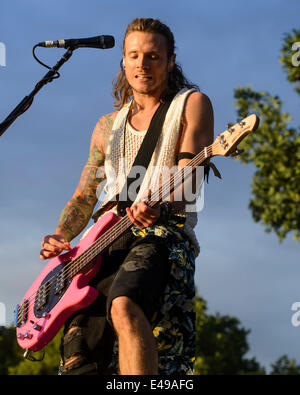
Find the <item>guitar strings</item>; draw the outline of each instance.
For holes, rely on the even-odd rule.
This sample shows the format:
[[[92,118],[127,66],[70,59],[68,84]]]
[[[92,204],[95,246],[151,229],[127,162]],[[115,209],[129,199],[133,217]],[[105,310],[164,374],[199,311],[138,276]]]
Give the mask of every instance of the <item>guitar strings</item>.
[[[62,270],[64,276],[60,277],[60,281],[64,281],[69,278],[69,275],[75,276],[77,274],[86,266],[98,255],[100,254],[101,250],[108,246],[106,240],[111,242],[112,238],[116,238],[120,234],[118,229],[114,229],[117,227],[122,228],[122,227],[127,228],[132,224],[127,215],[115,224],[98,239],[86,250],[76,258],[68,263]],[[188,176],[195,170],[196,166],[198,166],[206,159],[211,156],[212,146],[208,146],[206,149],[206,155],[204,155],[204,149],[190,161],[188,165],[179,170],[175,175],[170,177],[170,180],[153,193],[153,197],[157,196],[158,202],[161,196],[166,193],[170,194],[170,183],[175,190],[174,182],[176,179],[176,184],[181,181],[183,175]],[[26,305],[25,309],[21,309],[18,315],[18,322],[23,315],[27,313],[32,302],[32,297],[36,295],[38,290],[29,297],[24,300],[23,305],[26,301]],[[57,278],[57,273],[47,281],[48,285],[43,290],[43,292],[38,296],[42,297],[45,296],[53,284],[52,285],[53,279]],[[153,202],[149,202],[149,206],[152,207],[157,203],[154,198]],[[188,168],[188,172],[186,172],[185,168]],[[122,234],[124,229],[120,229]],[[86,262],[87,258],[90,261]],[[93,255],[96,251],[96,255]],[[75,271],[75,274],[71,273]],[[200,163],[196,163],[200,161]]]

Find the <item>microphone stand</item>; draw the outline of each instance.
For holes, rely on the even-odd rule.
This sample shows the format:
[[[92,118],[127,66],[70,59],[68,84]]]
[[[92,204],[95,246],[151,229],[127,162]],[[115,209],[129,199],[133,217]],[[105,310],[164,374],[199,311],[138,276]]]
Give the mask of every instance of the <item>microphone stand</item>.
[[[0,125],[0,138],[3,133],[7,130],[14,121],[30,107],[33,101],[34,97],[40,90],[43,86],[52,81],[55,75],[60,68],[72,55],[74,49],[68,48],[67,52],[66,52],[53,68],[51,68],[47,74],[36,84],[34,89],[29,95],[24,97],[24,98],[17,106]]]

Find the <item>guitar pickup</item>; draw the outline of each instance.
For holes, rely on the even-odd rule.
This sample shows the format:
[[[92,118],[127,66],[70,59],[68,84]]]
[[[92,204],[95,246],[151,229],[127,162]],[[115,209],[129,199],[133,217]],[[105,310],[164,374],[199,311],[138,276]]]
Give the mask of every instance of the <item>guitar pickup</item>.
[[[66,284],[66,277],[64,271],[65,270],[60,270],[58,274],[56,276],[56,280],[55,289],[54,291],[56,295],[61,293],[64,289]]]
[[[47,281],[40,286],[37,292],[37,294],[35,302],[35,306],[37,310],[41,310],[47,303],[49,293],[50,289],[50,282]]]

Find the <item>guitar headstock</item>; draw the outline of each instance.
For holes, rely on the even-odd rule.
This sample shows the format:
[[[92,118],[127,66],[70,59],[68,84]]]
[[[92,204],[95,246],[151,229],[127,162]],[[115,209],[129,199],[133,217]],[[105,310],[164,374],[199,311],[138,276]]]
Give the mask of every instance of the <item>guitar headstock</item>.
[[[258,128],[259,123],[259,119],[257,115],[253,114],[243,119],[241,122],[237,123],[230,127],[222,133],[218,135],[216,139],[212,145],[212,156],[217,155],[229,156],[230,154],[234,153],[235,150],[240,141],[246,137],[250,133],[254,131]]]

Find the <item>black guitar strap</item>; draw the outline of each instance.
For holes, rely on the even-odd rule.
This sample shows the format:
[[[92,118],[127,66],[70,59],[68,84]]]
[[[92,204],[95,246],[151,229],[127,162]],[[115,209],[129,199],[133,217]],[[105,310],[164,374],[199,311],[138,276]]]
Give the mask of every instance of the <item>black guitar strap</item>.
[[[131,206],[133,202],[128,195],[128,191],[131,184],[139,177],[139,186],[137,189],[137,193],[139,192],[140,186],[144,177],[155,148],[160,134],[162,129],[166,114],[172,101],[174,96],[167,98],[164,102],[163,101],[160,105],[153,116],[149,127],[138,152],[123,188],[121,192],[117,197],[118,202],[117,207],[118,215],[123,217],[126,213],[126,208]],[[141,176],[140,174],[136,175],[136,170],[137,166],[143,166],[141,167],[146,170],[144,172]]]

